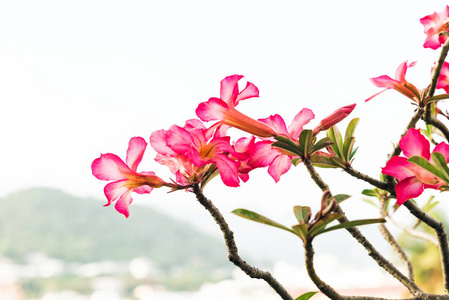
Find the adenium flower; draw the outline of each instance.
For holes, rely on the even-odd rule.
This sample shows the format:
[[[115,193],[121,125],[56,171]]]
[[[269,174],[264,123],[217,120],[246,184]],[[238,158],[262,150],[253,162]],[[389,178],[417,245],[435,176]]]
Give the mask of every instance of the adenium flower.
[[[255,144],[254,150],[250,158],[249,163],[254,168],[269,166],[268,168],[268,172],[273,179],[277,182],[280,180],[280,176],[286,173],[290,169],[293,156],[289,153],[279,148],[273,147],[270,145],[274,142],[271,140],[264,140]],[[296,115],[288,129],[282,117],[277,114],[264,119],[258,120],[273,128],[277,135],[281,135],[297,142],[300,134],[306,124],[315,117],[313,113],[310,109],[304,108]]]
[[[439,89],[444,89],[446,93],[449,93],[449,63],[445,62],[444,62],[440,72],[440,75],[437,84],[436,88]],[[433,67],[432,70],[433,72]]]
[[[254,84],[247,82],[246,87],[241,91],[239,91],[238,82],[244,76],[238,75],[233,75],[225,78],[221,81],[220,98],[212,97],[206,102],[200,103],[196,110],[196,114],[201,120],[206,122],[215,120],[219,120],[219,124],[224,124],[247,132],[253,135],[261,137],[271,137],[275,135],[272,129],[263,123],[251,118],[235,109],[235,108],[241,100],[257,97],[259,96],[259,92],[257,88]]]
[[[147,145],[146,141],[140,137],[133,137],[129,142],[126,159],[126,163],[116,155],[111,153],[102,154],[100,157],[94,160],[91,167],[93,175],[99,180],[114,181],[105,185],[104,192],[108,202],[105,206],[109,206],[113,202],[117,200],[115,207],[118,212],[128,217],[129,215],[129,206],[133,200],[130,194],[134,191],[139,194],[150,193],[155,188],[159,188],[163,186],[173,186],[167,183],[157,176],[152,172],[137,172],[137,168],[141,161]]]
[[[430,48],[434,50],[438,49],[441,45],[445,43],[448,38],[448,36],[444,34],[439,35],[442,32],[449,32],[449,6],[447,6],[442,12],[438,13],[434,13],[430,15],[424,17],[419,20],[424,25],[424,33],[427,35],[423,46],[426,48]]]
[[[176,181],[180,184],[187,185],[200,182],[207,180],[216,173],[218,169],[222,180],[227,186],[235,187],[239,186],[239,170],[240,162],[234,158],[245,158],[248,156],[240,154],[234,150],[230,143],[230,137],[224,136],[214,135],[216,127],[206,129],[203,124],[199,120],[193,119],[187,121],[184,127],[180,127],[176,125],[171,126],[169,130],[160,130],[152,133],[150,139],[150,144],[158,153],[155,159],[158,162],[169,167],[172,173],[176,174]]]
[[[386,166],[382,169],[382,173],[397,178],[399,182],[395,187],[398,206],[408,200],[417,197],[423,193],[424,189],[430,188],[434,189],[438,189],[444,182],[441,178],[437,177],[423,168],[408,161],[408,158],[415,156],[420,156],[432,163],[429,141],[421,134],[419,129],[410,128],[407,132],[400,140],[399,145],[406,157],[399,156],[395,156],[387,162]],[[449,157],[449,145],[443,142],[436,146],[432,152],[440,152],[448,161]]]
[[[327,130],[341,121],[347,117],[354,109],[356,105],[357,104],[351,104],[353,105],[348,105],[340,108],[335,111],[330,115],[322,120],[320,122],[315,128],[313,131],[313,135],[317,135],[320,131],[324,131]]]
[[[365,103],[380,94],[389,89],[394,89],[412,100],[418,104],[421,104],[421,94],[419,90],[412,84],[406,81],[405,77],[408,67],[412,67],[416,65],[416,62],[409,63],[405,61],[396,69],[395,79],[393,79],[387,75],[383,75],[375,78],[370,79],[373,84],[378,87],[386,88],[365,100]]]

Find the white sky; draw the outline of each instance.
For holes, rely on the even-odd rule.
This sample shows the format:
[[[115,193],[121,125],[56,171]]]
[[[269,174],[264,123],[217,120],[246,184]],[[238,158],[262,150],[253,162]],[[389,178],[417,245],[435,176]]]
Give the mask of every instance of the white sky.
[[[281,114],[288,123],[301,108],[308,107],[315,112],[316,118],[307,128],[312,128],[324,117],[337,108],[352,103],[359,104],[351,117],[361,117],[356,137],[360,148],[354,165],[358,170],[376,177],[391,150],[391,142],[396,142],[414,111],[406,97],[390,91],[365,104],[363,100],[380,90],[370,83],[369,78],[386,74],[393,76],[398,65],[405,60],[418,60],[418,65],[408,71],[407,78],[421,88],[428,84],[431,66],[439,53],[422,47],[425,36],[418,19],[435,11],[441,11],[447,3],[443,1],[298,1],[198,1],[58,1],[38,1],[1,1],[0,6],[0,133],[0,196],[28,187],[41,186],[60,188],[73,194],[104,199],[102,191],[104,184],[91,176],[90,163],[102,153],[111,152],[124,157],[129,139],[135,135],[148,139],[152,131],[169,128],[173,124],[183,125],[186,119],[195,117],[194,111],[199,103],[219,94],[219,82],[227,75],[240,74],[260,88],[260,98],[242,102],[238,108],[255,118],[263,118],[275,113]],[[320,193],[303,168],[293,169],[276,185],[263,169],[253,173],[251,181],[237,189],[226,188],[216,180],[205,192],[225,213],[240,207],[256,210],[288,225],[294,222],[291,206],[299,204],[311,205],[316,212]],[[135,198],[135,203],[146,203],[183,218],[200,222],[208,216],[198,217],[204,211],[192,200],[194,196],[180,192],[166,195],[164,191],[157,190],[150,195]],[[344,206],[350,217],[366,216],[376,217],[360,199],[360,190],[368,187],[338,170],[323,172],[334,193],[353,194],[352,206]],[[155,170],[162,178],[169,179],[170,172],[153,161],[154,153],[149,150],[139,170]],[[231,225],[246,226],[247,221],[228,215]],[[250,230],[272,230],[256,223]]]

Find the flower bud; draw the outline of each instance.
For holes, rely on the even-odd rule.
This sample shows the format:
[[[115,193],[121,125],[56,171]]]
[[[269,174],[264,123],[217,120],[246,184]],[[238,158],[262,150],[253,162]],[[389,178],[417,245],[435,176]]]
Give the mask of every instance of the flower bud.
[[[356,105],[357,104],[351,104],[353,105],[348,105],[340,108],[335,111],[330,115],[322,120],[318,125],[313,131],[313,135],[317,135],[319,132],[324,131],[330,128],[338,123],[347,117],[354,109]]]

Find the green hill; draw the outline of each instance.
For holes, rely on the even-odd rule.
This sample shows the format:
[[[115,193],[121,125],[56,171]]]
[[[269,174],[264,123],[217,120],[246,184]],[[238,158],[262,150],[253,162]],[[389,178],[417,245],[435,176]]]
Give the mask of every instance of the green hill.
[[[126,260],[145,255],[163,269],[168,269],[174,267],[201,273],[205,275],[219,268],[231,268],[223,242],[199,232],[188,224],[182,223],[144,207],[133,211],[131,218],[125,219],[117,213],[107,213],[99,200],[79,198],[57,190],[37,188],[14,193],[0,199],[0,255],[20,262],[28,252],[42,252],[51,257],[58,258],[68,262],[92,262],[104,260]]]

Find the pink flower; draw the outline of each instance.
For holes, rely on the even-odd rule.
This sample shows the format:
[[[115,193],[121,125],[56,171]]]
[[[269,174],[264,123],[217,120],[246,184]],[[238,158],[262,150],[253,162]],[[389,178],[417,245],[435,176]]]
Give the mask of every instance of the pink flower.
[[[378,95],[389,89],[394,89],[409,98],[413,101],[420,105],[421,99],[420,91],[412,84],[406,81],[405,78],[407,68],[415,66],[416,62],[408,63],[405,61],[396,69],[395,79],[390,78],[389,76],[385,75],[370,79],[373,84],[378,87],[386,88],[380,92],[375,94],[364,101],[366,102]]]
[[[424,33],[427,34],[425,42],[423,46],[426,48],[430,48],[434,50],[438,49],[441,45],[445,43],[448,37],[444,34],[440,35],[441,32],[448,32],[449,26],[449,6],[447,6],[442,12],[438,13],[434,13],[430,15],[423,17],[420,21],[424,26]]]
[[[387,165],[382,169],[382,173],[397,178],[399,182],[395,187],[398,206],[408,200],[417,197],[423,193],[424,189],[428,188],[437,189],[440,185],[445,184],[443,180],[424,169],[408,161],[407,157],[420,156],[432,163],[430,149],[430,142],[420,133],[419,129],[410,128],[407,132],[401,139],[399,144],[403,152],[406,157],[395,156],[387,162]],[[433,151],[443,154],[447,161],[449,158],[449,145],[443,142],[436,146]]]
[[[111,153],[103,154],[98,158],[94,160],[91,167],[93,175],[99,180],[114,181],[105,185],[104,192],[108,202],[105,206],[109,205],[117,199],[115,207],[118,212],[128,217],[129,213],[128,206],[132,203],[131,192],[135,192],[141,194],[150,193],[152,189],[170,185],[154,174],[154,172],[137,172],[137,168],[141,161],[147,144],[143,138],[139,137],[133,137],[129,143],[126,159],[126,163],[116,155]]]
[[[274,133],[271,128],[259,121],[253,119],[235,109],[239,102],[243,100],[259,96],[259,92],[256,86],[249,82],[243,90],[239,92],[238,81],[244,76],[238,75],[233,75],[225,78],[221,81],[220,98],[211,98],[206,102],[200,103],[196,110],[196,114],[201,120],[206,122],[216,120],[218,120],[220,124],[225,124],[229,126],[234,127],[260,137],[270,137],[274,135]]]
[[[317,135],[320,131],[323,131],[327,130],[341,121],[347,117],[354,109],[356,105],[357,104],[351,104],[353,105],[348,105],[340,108],[335,111],[330,115],[322,120],[321,121],[316,127],[313,131],[313,135]]]
[[[180,127],[176,125],[171,126],[169,130],[161,130],[151,133],[150,142],[152,146],[158,153],[155,159],[158,162],[169,167],[172,173],[176,174],[176,181],[181,184],[188,185],[204,181],[215,175],[218,169],[222,180],[227,186],[235,187],[239,186],[239,161],[232,158],[243,157],[230,145],[230,137],[223,137],[218,135],[214,135],[214,130],[206,129],[199,120],[193,119],[187,121],[185,127]]]
[[[449,63],[445,62],[444,62],[442,67],[436,88],[439,89],[444,89],[446,93],[449,93]]]
[[[293,156],[282,149],[270,146],[274,141],[266,140],[255,144],[254,150],[249,161],[250,165],[255,168],[268,166],[268,172],[273,179],[277,182],[280,180],[280,176],[286,173],[290,169]],[[260,121],[270,126],[276,133],[276,135],[281,135],[297,142],[304,125],[314,118],[314,114],[310,109],[304,108],[296,115],[288,129],[282,117],[276,114],[265,119],[260,119]]]

